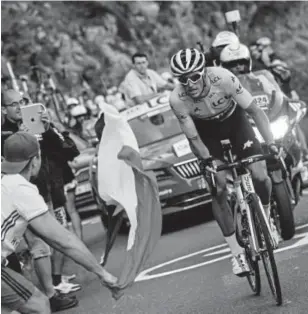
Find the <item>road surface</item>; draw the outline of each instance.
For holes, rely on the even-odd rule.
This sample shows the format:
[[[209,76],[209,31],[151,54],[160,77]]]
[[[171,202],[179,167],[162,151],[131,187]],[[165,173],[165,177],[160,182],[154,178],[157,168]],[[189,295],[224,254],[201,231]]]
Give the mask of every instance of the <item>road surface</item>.
[[[79,307],[61,312],[69,314],[124,314],[128,313],[139,314],[197,314],[267,313],[304,314],[308,313],[308,196],[306,192],[295,212],[297,230],[295,238],[281,244],[275,255],[279,271],[284,301],[282,307],[277,307],[271,293],[261,264],[262,291],[259,297],[253,296],[247,281],[233,275],[230,261],[229,252],[216,222],[211,220],[206,221],[204,213],[200,211],[182,214],[167,220],[164,228],[164,232],[156,249],[146,269],[139,275],[134,284],[119,301],[112,300],[110,291],[101,286],[96,277],[71,261],[66,262],[66,273],[77,273],[76,281],[82,284],[83,289],[76,294],[79,300]],[[97,217],[84,221],[84,231],[87,245],[99,260],[104,244],[104,230]],[[126,241],[125,235],[120,235],[117,239],[107,264],[107,269],[116,275],[120,273]]]

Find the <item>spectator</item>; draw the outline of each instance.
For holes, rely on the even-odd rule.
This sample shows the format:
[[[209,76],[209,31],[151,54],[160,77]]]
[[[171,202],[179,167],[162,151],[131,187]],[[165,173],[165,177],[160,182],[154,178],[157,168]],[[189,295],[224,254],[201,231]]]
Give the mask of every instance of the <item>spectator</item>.
[[[291,80],[291,73],[290,69],[286,63],[275,53],[273,49],[271,40],[267,37],[263,37],[250,44],[250,49],[251,55],[254,60],[253,65],[253,71],[264,69],[268,69],[272,73],[283,92],[289,97],[292,98],[292,89],[290,84]]]
[[[159,95],[158,91],[160,90],[167,89],[171,90],[174,88],[174,84],[168,82],[161,77],[157,72],[153,70],[148,68],[149,63],[146,55],[142,53],[137,53],[132,56],[133,69],[129,71],[124,80],[124,88],[125,98],[129,106],[141,104]]]
[[[83,123],[88,113],[88,112],[84,105],[80,104],[77,98],[72,97],[67,99],[67,107],[68,111],[66,119],[66,122],[68,126],[77,132],[77,134],[82,134],[83,130]]]
[[[50,298],[50,302],[53,312],[72,307],[77,305],[76,300],[72,298],[68,298],[64,297],[55,291],[52,280],[51,262],[50,257],[51,253],[47,244],[42,240],[36,236],[28,229],[25,234],[25,239],[27,243],[34,261],[34,267],[41,285],[43,288],[46,295]],[[22,121],[20,106],[26,104],[20,93],[14,90],[8,90],[2,93],[1,102],[2,115],[4,116],[4,124],[2,125],[1,148],[1,152],[3,155],[4,147],[4,143],[8,136],[26,128],[22,123]],[[51,200],[49,192],[50,187],[46,178],[48,178],[48,164],[46,150],[42,151],[42,164],[37,178],[33,180],[39,189],[40,193],[50,208]],[[49,127],[49,121],[47,116],[42,116],[42,121],[44,119],[47,131],[42,134],[42,138],[40,142],[40,146],[46,146],[46,140],[45,136],[50,132]],[[13,255],[8,258],[15,264],[9,265],[13,268],[20,271],[20,266],[18,260]]]
[[[66,298],[55,291],[52,278],[51,262],[50,258],[51,254],[49,246],[42,240],[36,236],[29,230],[25,234],[25,239],[27,243],[34,261],[34,265],[39,281],[43,288],[45,293],[51,300],[52,311],[54,312],[77,305],[75,298]],[[46,132],[40,135],[41,156],[42,164],[38,176],[31,181],[38,187],[40,193],[43,197],[50,210],[52,210],[52,203],[50,191],[51,187],[50,181],[51,173],[49,170],[49,164],[48,157],[51,153],[50,147],[57,146],[58,137],[56,137],[53,131],[50,127],[50,122],[47,115],[42,115],[42,119],[45,124]],[[4,150],[4,144],[9,135],[26,129],[22,122],[20,106],[26,104],[20,93],[14,90],[8,90],[2,93],[1,102],[2,115],[5,117],[3,126],[2,124],[1,149],[2,155]],[[15,270],[19,268],[18,265],[13,265]],[[31,103],[31,99],[29,97],[29,103]],[[13,256],[12,260],[16,261]]]
[[[41,162],[40,146],[36,138],[28,133],[24,132],[17,132],[8,138],[4,144],[4,160],[2,163],[2,171],[6,174],[2,175],[1,186],[1,229],[3,233],[1,259],[1,296],[2,306],[10,310],[15,310],[21,313],[36,313],[41,314],[50,313],[50,306],[47,297],[42,294],[33,284],[20,274],[8,268],[6,259],[8,255],[14,252],[25,232],[28,226],[48,242],[51,246],[67,255],[88,270],[96,274],[103,283],[107,282],[113,284],[116,282],[116,278],[99,265],[95,258],[78,238],[61,226],[49,212],[47,206],[35,185],[29,182],[31,177],[37,176],[40,170]],[[14,220],[14,224],[7,222]]]
[[[89,118],[93,115],[93,111],[94,113],[96,108],[93,101],[90,97],[88,91],[83,91],[82,94],[83,102],[88,114],[88,118]]]

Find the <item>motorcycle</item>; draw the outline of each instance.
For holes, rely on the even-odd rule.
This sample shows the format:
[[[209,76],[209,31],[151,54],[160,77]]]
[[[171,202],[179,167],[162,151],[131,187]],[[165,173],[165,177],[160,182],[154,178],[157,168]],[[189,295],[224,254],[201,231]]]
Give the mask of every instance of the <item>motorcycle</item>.
[[[297,137],[297,127],[299,123],[305,115],[307,110],[304,102],[285,99],[278,114],[270,122],[272,131],[276,144],[282,151],[280,159],[275,161],[271,160],[267,161],[267,169],[272,182],[271,213],[279,233],[284,240],[290,239],[294,236],[295,230],[293,211],[300,199],[301,193],[304,186],[304,182],[308,169],[303,165],[302,158],[302,152],[300,144]],[[264,140],[258,130],[255,126],[253,121],[251,121],[257,138],[266,151]]]

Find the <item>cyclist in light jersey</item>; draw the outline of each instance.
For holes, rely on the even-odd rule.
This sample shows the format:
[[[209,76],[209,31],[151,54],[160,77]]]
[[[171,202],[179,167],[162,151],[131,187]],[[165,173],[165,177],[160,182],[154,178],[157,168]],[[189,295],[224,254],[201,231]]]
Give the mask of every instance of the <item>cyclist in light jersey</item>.
[[[213,158],[217,164],[222,164],[224,159],[220,140],[230,139],[233,152],[240,158],[262,153],[262,149],[246,116],[246,110],[254,120],[259,130],[272,152],[278,153],[277,147],[275,146],[268,119],[264,112],[257,105],[251,94],[243,88],[239,81],[232,73],[225,69],[217,67],[206,68],[204,55],[196,49],[183,49],[172,56],[170,64],[173,75],[178,77],[180,83],[172,92],[170,98],[170,104],[180,123],[182,129],[189,141],[192,151],[201,161],[200,166],[208,171],[215,172]],[[233,256],[232,261],[234,273],[239,276],[244,276],[250,271],[243,249],[236,240],[232,214],[227,201],[226,178],[226,172],[217,172],[216,176],[217,184],[217,195],[213,197],[213,213],[231,250]],[[265,162],[257,162],[249,166],[253,177],[256,190],[266,211],[270,212],[271,181],[267,174]]]
[[[267,114],[270,121],[274,118],[276,118],[281,109],[283,102],[286,98],[272,74],[267,70],[262,70],[255,72],[251,72],[252,63],[248,47],[242,44],[232,44],[225,47],[222,51],[220,57],[222,67],[227,69],[235,75],[236,75],[242,84],[252,95],[256,97],[258,104]],[[261,95],[264,97],[257,97]]]
[[[251,72],[252,62],[249,50],[246,46],[241,44],[239,45],[232,44],[225,47],[222,51],[220,56],[221,62],[221,66],[229,70],[235,75],[239,75],[238,77],[243,86],[249,90],[254,96],[254,92],[260,95],[260,86],[267,97],[266,104],[262,103],[262,98],[260,104],[258,97],[257,98],[258,103],[267,114],[270,121],[274,118],[276,118],[281,109],[283,102],[287,97],[283,92],[275,80],[274,76],[267,70],[262,70],[255,72]],[[299,124],[296,126],[297,136],[302,148],[305,160],[308,160],[308,149],[306,137]],[[253,86],[253,81],[256,81],[259,86]],[[291,106],[289,110],[295,110]],[[265,108],[267,104],[268,108]]]

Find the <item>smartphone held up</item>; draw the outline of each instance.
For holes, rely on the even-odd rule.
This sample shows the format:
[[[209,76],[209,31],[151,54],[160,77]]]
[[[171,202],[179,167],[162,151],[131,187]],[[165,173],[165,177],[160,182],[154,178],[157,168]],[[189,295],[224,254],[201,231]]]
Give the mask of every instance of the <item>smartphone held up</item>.
[[[46,112],[46,108],[43,104],[39,103],[35,103],[30,105],[25,106],[21,106],[21,111],[23,123],[30,133],[34,135],[40,134],[45,132],[45,128],[44,123],[42,119],[42,115]]]

